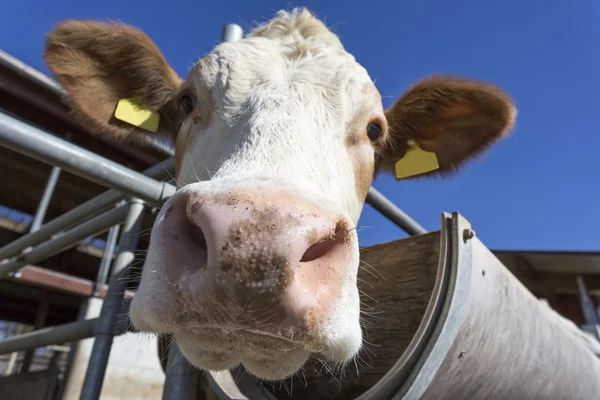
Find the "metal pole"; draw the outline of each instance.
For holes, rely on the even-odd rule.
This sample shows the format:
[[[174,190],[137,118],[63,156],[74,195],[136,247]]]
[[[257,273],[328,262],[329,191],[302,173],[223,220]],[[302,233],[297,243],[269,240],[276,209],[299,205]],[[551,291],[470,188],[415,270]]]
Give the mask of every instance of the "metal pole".
[[[371,187],[368,192],[366,202],[383,215],[410,235],[420,235],[428,232],[424,228],[405,213],[379,192],[375,188]]]
[[[167,365],[165,384],[163,390],[162,400],[195,400],[197,396],[198,386],[199,371],[191,365],[183,355],[175,341],[173,341],[170,347]]]
[[[591,324],[595,325],[600,324],[600,322],[597,314],[592,300],[589,295],[584,281],[581,276],[577,276],[576,278],[579,294],[582,310],[587,324]]]
[[[146,201],[152,205],[161,206],[163,202],[175,192],[175,187],[164,182],[158,182],[144,175],[52,135],[4,113],[0,112],[0,145],[43,162],[61,167],[67,171],[101,185],[105,185]]]
[[[42,225],[48,209],[49,205],[60,175],[61,169],[55,166],[51,170],[44,192],[40,201],[30,228],[29,232],[37,232]]]
[[[581,276],[577,276],[576,279],[579,293],[580,301],[582,309],[586,322],[582,327],[583,330],[592,334],[593,334],[596,339],[600,341],[600,319],[597,314],[592,300],[589,295],[584,281]]]
[[[98,318],[74,322],[52,327],[45,328],[24,334],[15,336],[0,342],[0,354],[5,354],[18,351],[34,349],[40,347],[56,344],[71,342],[91,337],[94,335],[94,331]]]
[[[37,311],[36,316],[34,323],[34,332],[42,328],[47,318],[50,305],[50,299],[48,293],[46,293],[40,303]],[[25,352],[23,361],[21,367],[21,373],[25,373],[28,372],[32,362],[34,354],[36,349],[30,349]]]
[[[25,265],[37,262],[67,249],[75,245],[85,239],[103,232],[112,226],[122,222],[127,214],[127,206],[121,206],[106,212],[89,220],[57,237],[40,245],[10,261],[0,264],[0,279],[7,277],[12,272]]]
[[[51,92],[60,97],[66,95],[66,91],[57,83],[47,76],[1,50],[0,51],[0,65],[1,65],[27,79],[37,85]]]
[[[55,379],[50,382],[46,388],[45,394],[44,396],[44,400],[57,400],[56,394],[59,387],[59,379]],[[59,351],[53,350],[52,357],[48,366],[46,369],[53,372],[53,374],[57,372],[58,366],[58,360],[61,354]]]
[[[8,376],[12,374],[16,368],[19,354],[19,351],[7,351],[6,353],[12,352],[5,370],[4,375]],[[14,336],[12,337],[18,336],[22,333],[23,329],[23,325],[17,324],[19,325],[13,324],[14,328],[13,332]],[[4,341],[0,341],[0,354],[6,354],[1,351],[3,343],[11,339],[5,339]],[[21,349],[16,349],[19,350]]]
[[[110,278],[108,291],[103,303],[96,331],[96,336],[90,357],[81,394],[79,400],[98,400],[100,395],[114,336],[125,332],[119,324],[126,310],[124,298],[123,298],[128,281],[129,268],[133,263],[138,242],[138,235],[142,223],[145,207],[143,202],[138,199],[132,199],[123,227],[119,243],[119,252]]]
[[[70,350],[67,356],[65,364],[63,368],[62,374],[63,378],[59,383],[59,387],[55,396],[55,400],[65,400],[64,392],[65,392],[75,359],[78,348],[78,342],[71,342],[69,345]],[[77,323],[85,320],[86,313],[88,309],[89,299],[87,298],[83,298],[79,305],[79,309],[77,315]]]
[[[61,98],[68,96],[66,90],[58,83],[49,77],[5,52],[0,49],[0,64],[10,70],[38,86],[39,86]],[[173,149],[168,146],[164,145],[153,140],[152,136],[141,136],[140,139],[145,142],[144,144],[157,151],[165,155],[171,156],[175,155]]]
[[[114,249],[116,244],[120,229],[120,225],[114,225],[109,231],[100,266],[98,272],[95,284],[94,291],[95,292],[99,286],[105,284],[107,280],[114,252]]]
[[[15,256],[28,247],[37,245],[49,238],[53,235],[82,221],[97,215],[111,206],[127,198],[127,196],[115,190],[110,189],[49,222],[45,224],[37,231],[23,236],[0,248],[0,261]],[[144,175],[160,180],[165,179],[174,171],[174,158],[169,158],[144,171]]]
[[[227,24],[223,26],[222,33],[221,42],[231,42],[236,41],[242,39],[243,35],[243,29],[239,25],[235,24]]]

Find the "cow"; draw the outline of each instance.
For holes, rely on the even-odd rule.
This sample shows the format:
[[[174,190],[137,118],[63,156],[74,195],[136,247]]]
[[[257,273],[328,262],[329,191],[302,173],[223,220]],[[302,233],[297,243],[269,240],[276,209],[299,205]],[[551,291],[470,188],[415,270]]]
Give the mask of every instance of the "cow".
[[[257,378],[273,381],[285,379],[300,370],[312,355],[333,364],[346,365],[359,353],[363,342],[357,274],[359,266],[359,245],[355,228],[372,181],[378,174],[396,174],[398,179],[450,178],[513,130],[517,109],[509,95],[489,83],[450,76],[432,75],[415,82],[387,110],[369,74],[344,47],[336,34],[306,8],[278,12],[273,19],[256,27],[241,40],[219,44],[193,66],[184,80],[171,68],[155,44],[140,29],[121,23],[71,19],[57,24],[47,36],[43,59],[69,95],[64,99],[75,117],[94,133],[122,141],[137,142],[143,136],[168,137],[174,142],[176,191],[156,216],[140,283],[130,308],[130,319],[137,330],[173,337],[189,362],[201,370],[227,370],[240,365]],[[410,154],[427,155],[436,165],[403,177],[397,165]],[[129,113],[147,113],[146,122],[118,115],[119,107],[129,107]]]

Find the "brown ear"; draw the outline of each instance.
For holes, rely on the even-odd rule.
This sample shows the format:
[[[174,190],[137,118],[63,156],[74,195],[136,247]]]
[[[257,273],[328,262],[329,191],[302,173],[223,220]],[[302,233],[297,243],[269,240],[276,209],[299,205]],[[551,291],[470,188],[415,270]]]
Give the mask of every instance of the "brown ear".
[[[116,119],[114,113],[119,100],[135,98],[139,106],[160,113],[159,134],[176,134],[181,116],[175,97],[182,82],[181,78],[172,70],[154,43],[142,32],[134,28],[123,24],[88,21],[67,21],[58,25],[47,37],[44,58],[51,71],[68,92],[66,102],[72,109],[74,114],[93,132],[107,134],[119,139],[134,139],[137,135],[151,133]]]
[[[468,80],[434,76],[421,81],[412,87],[385,112],[388,123],[390,135],[389,142],[379,156],[378,170],[393,172],[395,163],[404,156],[408,147],[408,140],[414,140],[423,150],[436,153],[439,165],[437,170],[410,177],[411,178],[436,175],[449,175],[456,171],[469,159],[483,152],[497,140],[508,135],[514,124],[516,116],[516,110],[511,99],[497,88],[481,83]]]

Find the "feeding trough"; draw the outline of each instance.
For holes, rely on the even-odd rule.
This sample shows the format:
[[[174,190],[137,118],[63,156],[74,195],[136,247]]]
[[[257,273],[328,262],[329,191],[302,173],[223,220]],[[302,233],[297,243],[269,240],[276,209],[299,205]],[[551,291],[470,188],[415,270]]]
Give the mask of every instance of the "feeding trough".
[[[441,230],[363,249],[361,256],[364,265],[359,274],[363,308],[369,315],[365,315],[365,347],[356,362],[341,370],[334,370],[316,361],[312,362],[293,378],[281,383],[262,382],[241,371],[210,373],[209,380],[216,395],[222,399],[404,399],[442,400],[473,399],[592,399],[600,394],[600,361],[586,344],[590,343],[583,332],[534,297],[487,248],[474,234],[469,223],[459,213],[443,214]]]

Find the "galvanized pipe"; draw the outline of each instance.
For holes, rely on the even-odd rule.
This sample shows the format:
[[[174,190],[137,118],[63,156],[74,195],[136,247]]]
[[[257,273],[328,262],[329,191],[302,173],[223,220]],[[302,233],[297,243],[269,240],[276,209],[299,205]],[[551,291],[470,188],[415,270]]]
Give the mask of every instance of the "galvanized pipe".
[[[126,311],[125,302],[123,298],[128,281],[129,267],[133,264],[138,243],[140,230],[143,218],[145,206],[139,199],[132,199],[123,227],[119,243],[119,252],[112,271],[107,294],[103,302],[96,331],[96,336],[88,364],[80,400],[97,400],[100,396],[114,336],[123,333],[119,328],[119,323]]]
[[[33,83],[51,92],[60,97],[66,95],[66,91],[56,82],[47,76],[5,52],[0,49],[0,65],[1,65],[14,72]]]
[[[34,330],[38,330],[42,328],[46,321],[48,314],[50,306],[50,295],[46,292],[39,305],[37,310],[35,319],[34,324]],[[25,373],[29,371],[33,358],[36,349],[28,349],[25,353],[21,366],[21,373]]]
[[[101,185],[105,185],[146,201],[150,204],[159,206],[175,192],[175,187],[164,182],[158,182],[137,172],[82,148],[74,145],[6,114],[0,112],[0,145],[43,162],[58,166],[76,175]]]
[[[222,32],[222,36],[221,38],[222,42],[231,42],[236,41],[242,39],[243,35],[243,29],[239,25],[235,24],[227,24],[223,26]]]
[[[115,225],[110,228],[106,242],[103,254],[97,276],[95,284],[95,289],[100,285],[106,284],[108,277],[110,268],[112,261],[114,250],[116,244],[120,229],[120,225]]]
[[[405,213],[379,192],[375,188],[371,187],[368,192],[366,202],[383,215],[410,235],[420,235],[428,232],[424,228]]]
[[[165,384],[163,390],[162,400],[194,400],[197,398],[199,371],[191,365],[183,355],[174,340],[170,346],[167,364]]]
[[[46,215],[49,205],[60,175],[61,169],[55,166],[51,170],[44,192],[40,201],[30,228],[29,232],[37,232],[42,225]]]
[[[594,307],[594,304],[588,293],[584,280],[582,276],[577,276],[576,279],[582,311],[586,320],[586,324],[595,325],[600,324],[600,320],[598,316]]]
[[[32,332],[11,337],[0,342],[0,354],[6,354],[18,351],[26,350],[30,350],[49,345],[76,341],[87,338],[93,337],[97,319],[88,319],[90,320],[78,321],[57,326],[40,329]]]
[[[57,237],[44,243],[21,255],[14,259],[0,265],[0,279],[7,277],[12,272],[25,265],[37,262],[44,259],[52,256],[73,246],[91,236],[94,236],[107,230],[113,225],[121,223],[124,219],[127,213],[127,206],[121,206],[106,212],[89,220]]]
[[[28,247],[37,245],[59,232],[98,214],[114,204],[126,199],[126,195],[111,189],[78,206],[53,220],[46,223],[37,231],[23,236],[7,244],[0,249],[0,261],[7,259],[16,255]],[[165,179],[174,171],[174,158],[169,158],[144,171],[144,175],[160,180]]]

